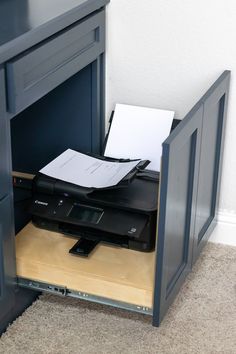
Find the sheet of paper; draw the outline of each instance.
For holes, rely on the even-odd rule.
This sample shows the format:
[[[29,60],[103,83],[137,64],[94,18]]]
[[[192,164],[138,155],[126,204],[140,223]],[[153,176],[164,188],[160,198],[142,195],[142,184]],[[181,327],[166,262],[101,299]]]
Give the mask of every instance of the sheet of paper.
[[[120,182],[140,161],[122,162],[110,162],[94,158],[70,149],[68,149],[39,171],[44,174],[58,179],[85,187],[103,188],[113,186]]]
[[[160,172],[160,163],[162,151],[162,143],[169,136],[174,115],[174,111],[163,110],[136,106],[120,104],[116,104],[115,110],[104,155],[109,157],[134,159],[138,158],[143,159],[147,159],[151,161],[147,168],[156,171]]]

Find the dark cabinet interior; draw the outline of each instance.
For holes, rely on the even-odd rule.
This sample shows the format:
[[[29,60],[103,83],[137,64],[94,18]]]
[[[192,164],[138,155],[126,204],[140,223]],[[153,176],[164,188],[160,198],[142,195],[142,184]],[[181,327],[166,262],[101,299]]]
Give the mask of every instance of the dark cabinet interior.
[[[49,93],[33,104],[11,119],[12,170],[24,173],[35,174],[48,163],[64,151],[69,148],[86,153],[94,152],[99,153],[97,149],[94,151],[92,143],[92,122],[93,118],[92,111],[92,64],[90,64]],[[32,192],[26,189],[14,188],[14,198],[15,222],[16,234],[30,220],[30,216],[25,209]]]
[[[85,153],[92,151],[92,143],[91,145],[92,134],[91,130],[92,124],[92,115],[91,104],[92,106],[91,64],[85,68],[29,107],[11,119],[12,162],[12,167],[14,171],[34,174],[40,169],[61,153],[68,148],[74,149]]]

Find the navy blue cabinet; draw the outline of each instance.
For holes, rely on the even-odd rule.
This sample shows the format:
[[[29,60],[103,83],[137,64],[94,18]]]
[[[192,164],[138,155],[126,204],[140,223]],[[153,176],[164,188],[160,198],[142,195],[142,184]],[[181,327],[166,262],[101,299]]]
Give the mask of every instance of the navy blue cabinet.
[[[4,320],[13,308],[15,304],[15,289],[16,285],[15,264],[15,245],[14,234],[13,213],[11,200],[10,196],[7,196],[0,201],[0,267],[0,330]]]
[[[109,0],[81,0],[76,6],[73,0],[60,1],[52,0],[47,4],[37,1],[37,5],[42,7],[39,18],[33,16],[33,7],[30,11],[26,1],[0,2],[0,51],[0,331],[30,303],[37,293],[23,288],[55,292],[59,288],[49,284],[44,278],[37,282],[34,278],[23,279],[16,273],[15,234],[31,220],[25,209],[25,202],[30,196],[30,191],[12,187],[12,172],[33,174],[67,148],[96,153],[101,152],[105,132],[104,101],[105,6]],[[153,315],[153,325],[159,325],[210,234],[215,222],[215,212],[217,208],[220,182],[228,90],[230,73],[225,71],[179,124],[163,144],[162,166],[158,210],[158,228],[156,254],[155,282],[150,271],[153,267],[154,254],[150,254],[151,266],[147,268],[149,273],[142,275],[154,282],[149,286],[150,300],[147,305],[138,302],[144,292],[140,287],[136,299],[134,294],[132,303],[119,295],[119,285],[121,293],[126,294],[121,284],[115,284],[117,297],[109,294],[103,299],[96,291],[89,293],[82,293],[79,288],[75,291],[67,291],[65,283],[62,289],[67,296],[79,297]],[[18,12],[11,11],[15,2]]]
[[[77,3],[71,0],[58,3],[56,0],[45,3],[37,2],[36,7],[29,5],[27,0],[20,3],[15,0],[0,3],[0,167],[0,331],[30,303],[37,293],[20,289],[17,285],[15,247],[15,235],[29,220],[29,216],[25,210],[25,203],[30,196],[30,191],[12,189],[12,171],[34,173],[53,158],[69,147],[86,152],[100,153],[104,134],[104,90],[105,6],[110,0],[84,0]]]
[[[14,289],[16,280],[15,267],[15,248],[14,231],[13,214],[13,210],[10,184],[11,180],[10,175],[10,143],[9,122],[6,118],[6,101],[4,79],[4,70],[0,65],[0,331],[5,317],[14,306],[15,297],[14,296]]]
[[[10,152],[7,152],[6,149],[8,137],[7,127],[6,114],[5,115],[6,108],[5,110],[6,105],[5,88],[4,73],[4,69],[0,67],[0,200],[6,196],[9,192],[9,158]]]

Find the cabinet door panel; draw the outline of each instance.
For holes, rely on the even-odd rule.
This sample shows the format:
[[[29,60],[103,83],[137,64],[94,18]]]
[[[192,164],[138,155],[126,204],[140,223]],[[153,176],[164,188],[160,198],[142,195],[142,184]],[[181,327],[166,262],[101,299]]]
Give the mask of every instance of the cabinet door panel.
[[[201,156],[200,160],[198,190],[197,203],[195,231],[193,253],[193,262],[195,262],[201,250],[209,237],[211,229],[215,224],[215,219],[218,202],[221,171],[224,137],[226,114],[227,103],[230,73],[226,71],[213,85],[202,98],[202,103],[204,111],[203,120],[201,151]]]
[[[0,204],[0,324],[13,307],[14,305],[14,298],[15,276],[15,252],[14,233],[14,229],[12,221],[13,215],[11,204],[9,196],[5,197]]]
[[[197,189],[197,184],[200,150],[203,109],[201,105],[197,105],[185,118],[163,144],[162,167],[161,173],[160,196],[158,224],[157,254],[156,275],[154,298],[154,311],[153,324],[158,325],[176,295],[186,276],[191,269],[192,257],[192,250],[194,231],[195,212]]]
[[[225,71],[196,104],[163,144],[162,168],[160,190],[156,272],[154,296],[154,311],[153,324],[158,326],[169,306],[174,299],[184,279],[208,238],[215,222],[215,213],[218,207],[220,179],[221,177],[223,146],[227,101],[229,86],[230,71]]]

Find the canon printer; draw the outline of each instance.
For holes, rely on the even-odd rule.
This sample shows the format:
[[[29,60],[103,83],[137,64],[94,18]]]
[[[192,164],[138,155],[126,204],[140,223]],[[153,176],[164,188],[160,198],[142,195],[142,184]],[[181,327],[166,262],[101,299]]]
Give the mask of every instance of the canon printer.
[[[139,172],[128,185],[112,189],[96,190],[91,190],[69,183],[49,177],[39,173],[33,180],[33,193],[29,209],[29,211],[32,216],[32,222],[38,227],[72,236],[81,240],[69,251],[86,257],[94,247],[100,242],[104,242],[114,244],[135,250],[148,252],[153,250],[155,246],[155,239],[158,185],[156,175],[153,179],[147,172]]]
[[[29,211],[32,217],[32,222],[38,227],[72,236],[79,240],[69,252],[86,257],[95,247],[100,242],[104,242],[139,251],[149,252],[155,248],[158,195],[158,185],[159,173],[151,170],[142,170],[145,166],[145,160],[142,168],[137,170],[115,188],[101,189],[86,188],[38,173],[33,180],[32,195]],[[171,131],[180,122],[174,119],[172,124]],[[107,143],[108,132],[105,143]],[[106,158],[102,156],[99,158]]]

